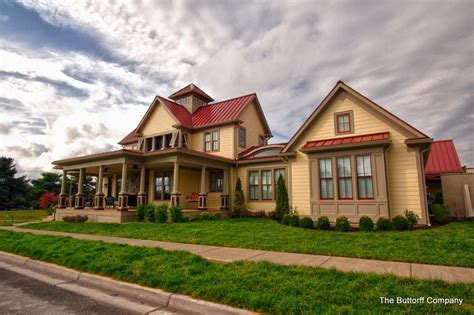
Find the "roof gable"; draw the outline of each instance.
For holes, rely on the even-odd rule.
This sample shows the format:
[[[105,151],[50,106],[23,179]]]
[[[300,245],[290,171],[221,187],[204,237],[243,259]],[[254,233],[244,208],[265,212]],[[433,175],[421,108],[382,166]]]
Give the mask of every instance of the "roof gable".
[[[290,140],[287,145],[282,151],[283,154],[294,150],[294,146],[312,126],[318,122],[318,119],[333,102],[342,91],[362,102],[362,103],[389,120],[395,123],[399,127],[404,130],[414,138],[429,138],[428,136],[380,106],[365,96],[361,94],[347,85],[343,81],[338,81],[334,87],[313,112],[293,136]]]
[[[169,99],[176,100],[187,95],[196,95],[197,97],[202,99],[208,102],[214,101],[215,100],[197,86],[192,83],[188,85],[172,94],[168,97]]]
[[[159,106],[162,106],[175,122],[178,123],[178,119],[175,116],[169,109],[168,107],[164,105],[161,101],[162,98],[157,96],[155,98],[140,122],[135,130],[135,133],[141,133],[146,124],[146,123],[153,114],[155,110],[157,110]]]

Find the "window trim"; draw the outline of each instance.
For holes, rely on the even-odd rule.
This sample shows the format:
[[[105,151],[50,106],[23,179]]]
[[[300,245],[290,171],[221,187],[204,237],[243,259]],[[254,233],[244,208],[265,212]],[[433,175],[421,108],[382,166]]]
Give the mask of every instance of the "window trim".
[[[260,176],[261,182],[259,182],[260,189],[261,191],[261,195],[260,199],[263,201],[271,201],[275,199],[274,193],[274,184],[272,176],[273,178],[274,176],[274,170],[270,169],[263,169],[261,170],[260,171]],[[265,184],[265,186],[269,186],[271,190],[271,194],[270,198],[264,198],[264,194],[263,193],[264,189],[263,178],[263,172],[270,172],[270,178],[269,176],[271,183],[269,184]]]
[[[267,141],[264,135],[259,134],[259,140],[258,139],[259,143],[258,141],[259,146],[264,146],[268,144],[266,143]],[[260,140],[263,140],[262,143]]]
[[[336,195],[334,189],[334,178],[333,161],[333,157],[323,157],[317,159],[318,172],[319,178],[319,200],[334,200]],[[332,197],[322,197],[321,187],[321,180],[322,180],[325,179],[327,180],[331,178],[333,187],[332,188]],[[330,161],[331,169],[331,177],[327,177],[323,178],[321,175],[320,161],[323,160],[328,160]]]
[[[255,168],[251,168],[247,169],[247,192],[248,200],[252,202],[267,202],[276,200],[276,193],[277,183],[278,179],[275,178],[275,170],[283,170],[284,174],[285,184],[289,191],[288,182],[288,168],[285,166],[270,166],[272,167]],[[261,178],[261,171],[271,171],[272,181],[272,199],[263,199],[263,191]],[[250,199],[250,172],[257,172],[259,177],[259,185],[258,183],[259,191],[259,199]]]
[[[241,126],[239,126],[238,139],[238,144],[240,148],[246,148],[247,137],[246,128]],[[241,140],[240,134],[242,130],[244,133],[244,137],[243,141],[244,139],[243,146],[242,144],[240,140]]]
[[[260,178],[260,170],[249,170],[248,173],[248,199],[252,201],[257,201],[261,200],[261,196],[260,187],[261,183]],[[257,186],[257,192],[258,190],[259,194],[258,198],[252,198],[251,189],[253,187]],[[256,184],[251,184],[251,179],[250,174],[252,173],[256,173],[257,175],[257,182],[259,182],[255,185]]]
[[[209,192],[214,193],[223,193],[224,183],[224,170],[211,170],[213,171],[209,171]],[[218,182],[216,182],[216,186],[215,184],[216,189],[213,189],[212,180],[213,176],[216,176],[216,179],[218,174],[220,174],[222,175],[221,180],[222,178],[222,185],[219,190],[218,186]]]
[[[219,152],[220,150],[220,129],[212,129],[203,132],[203,152]],[[209,134],[210,136],[210,150],[206,150],[206,134]],[[217,140],[213,140],[212,137],[212,136],[214,132],[217,132]],[[217,149],[214,150],[213,142],[216,141],[217,141]]]
[[[352,188],[354,179],[353,178],[352,159],[351,155],[343,155],[335,157],[336,161],[336,173],[337,185],[336,184],[337,190],[337,199],[340,200],[354,200],[354,192]],[[349,158],[349,161],[351,176],[349,177],[339,177],[339,169],[338,162],[337,160],[340,158]],[[345,179],[345,180],[349,179],[350,177],[351,182],[351,197],[341,197],[340,194],[339,183],[339,179]]]
[[[173,180],[172,176],[171,171],[162,171],[158,172],[155,172],[154,177],[153,184],[154,182],[154,200],[157,201],[167,201],[171,199],[171,195],[173,184]],[[165,175],[169,175],[166,177],[169,177],[169,182],[170,198],[165,198],[165,186],[169,186],[164,184],[164,181]],[[156,180],[159,176],[160,177],[162,178],[162,182],[161,187],[162,189],[160,195],[158,199],[157,193],[157,189]]]
[[[341,135],[354,133],[354,124],[353,111],[351,110],[347,111],[339,112],[334,113],[334,126],[335,134],[337,135]],[[338,118],[339,116],[343,116],[346,115],[349,117],[349,130],[340,132],[338,129],[339,124],[338,123]]]
[[[357,199],[360,200],[374,200],[374,177],[372,167],[372,155],[370,154],[359,154],[354,156],[356,169],[356,174],[355,172],[356,177],[357,195]],[[359,194],[359,177],[364,178],[371,178],[372,184],[372,197],[360,197]],[[369,176],[359,176],[358,173],[358,167],[357,158],[359,157],[369,157],[370,161],[370,167],[371,175]]]

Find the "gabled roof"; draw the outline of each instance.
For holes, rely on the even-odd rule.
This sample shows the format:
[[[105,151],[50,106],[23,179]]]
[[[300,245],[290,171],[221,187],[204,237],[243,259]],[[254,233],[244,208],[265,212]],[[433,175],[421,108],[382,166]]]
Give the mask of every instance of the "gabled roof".
[[[264,126],[266,133],[271,137],[271,132],[256,94],[250,94],[230,99],[201,106],[192,114],[182,105],[168,99],[158,96],[155,98],[137,127],[133,132],[125,137],[119,144],[132,143],[138,141],[138,136],[133,142],[134,133],[138,133],[145,122],[147,117],[151,114],[154,107],[162,105],[166,110],[175,120],[181,126],[190,129],[199,129],[229,123],[238,122],[241,114],[246,107],[253,102],[255,102],[258,114]],[[130,142],[122,143],[126,139]]]
[[[425,168],[425,173],[427,178],[431,178],[436,177],[443,173],[452,172],[457,172],[462,171],[462,167],[455,148],[453,140],[441,140],[432,142],[431,149]]]
[[[215,100],[197,86],[192,83],[172,94],[168,97],[169,99],[176,100],[187,95],[189,95],[193,94],[202,99],[208,102],[211,102]]]
[[[333,148],[336,147],[340,147],[348,145],[362,145],[372,143],[376,143],[387,142],[389,138],[389,132],[382,132],[371,134],[361,135],[339,138],[326,139],[306,142],[302,149],[304,151],[314,150],[329,147]]]
[[[348,86],[342,81],[338,81],[328,95],[323,100],[314,111],[293,136],[290,140],[287,145],[282,151],[282,153],[293,151],[293,146],[305,133],[317,120],[324,111],[331,103],[332,100],[337,96],[339,92],[343,91],[362,101],[364,103],[388,119],[394,122],[403,129],[405,130],[415,138],[423,138],[430,139],[427,135],[417,129],[380,106],[365,96]]]

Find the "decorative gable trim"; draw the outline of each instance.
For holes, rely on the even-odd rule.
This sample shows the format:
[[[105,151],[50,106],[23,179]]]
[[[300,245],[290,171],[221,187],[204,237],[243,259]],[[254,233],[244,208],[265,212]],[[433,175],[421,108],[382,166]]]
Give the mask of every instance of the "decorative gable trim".
[[[340,91],[343,91],[359,100],[386,118],[393,122],[401,128],[409,133],[414,138],[428,139],[429,137],[425,134],[398,117],[388,111],[365,96],[348,86],[342,81],[338,81],[334,87],[318,106],[315,110],[292,137],[286,146],[282,151],[283,155],[293,150],[296,142],[301,139],[310,127],[317,122],[317,120],[327,107],[331,104],[333,99],[337,96]]]

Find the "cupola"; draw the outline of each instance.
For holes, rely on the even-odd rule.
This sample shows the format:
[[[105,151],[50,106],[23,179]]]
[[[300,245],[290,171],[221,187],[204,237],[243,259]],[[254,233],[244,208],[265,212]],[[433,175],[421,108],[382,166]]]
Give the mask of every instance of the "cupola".
[[[206,105],[211,102],[215,100],[197,86],[192,83],[172,94],[168,98],[174,101],[179,104],[183,105],[191,114],[195,112],[200,106]]]

